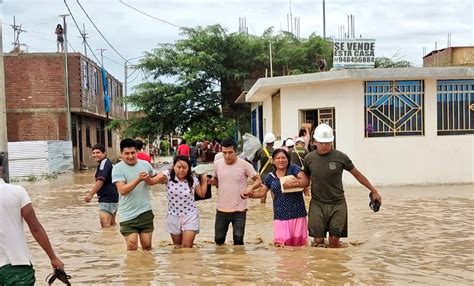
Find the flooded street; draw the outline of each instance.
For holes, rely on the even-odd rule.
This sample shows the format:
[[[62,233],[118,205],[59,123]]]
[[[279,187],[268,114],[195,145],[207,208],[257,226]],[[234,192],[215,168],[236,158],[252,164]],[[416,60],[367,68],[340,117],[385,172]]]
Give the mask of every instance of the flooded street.
[[[201,233],[197,235],[195,249],[174,249],[169,236],[165,231],[166,195],[162,185],[152,187],[152,204],[155,215],[155,230],[153,236],[153,250],[149,252],[140,251],[127,253],[124,241],[117,227],[105,231],[99,227],[97,198],[87,205],[83,197],[93,184],[93,171],[62,175],[58,179],[32,183],[22,182],[29,192],[38,216],[43,224],[58,255],[64,263],[73,285],[95,285],[222,284],[238,285],[273,284],[419,284],[441,285],[474,283],[474,185],[444,186],[412,186],[380,188],[384,203],[379,213],[374,213],[369,209],[367,190],[360,188],[346,188],[349,211],[349,239],[343,239],[345,247],[341,249],[303,248],[276,248],[271,245],[273,216],[271,200],[262,206],[258,200],[250,200],[244,247],[234,247],[231,243],[231,229],[227,236],[227,245],[218,247],[213,243],[215,207],[215,198],[197,203],[201,216]],[[45,277],[52,271],[47,257],[27,231],[35,266],[38,285],[43,285]]]

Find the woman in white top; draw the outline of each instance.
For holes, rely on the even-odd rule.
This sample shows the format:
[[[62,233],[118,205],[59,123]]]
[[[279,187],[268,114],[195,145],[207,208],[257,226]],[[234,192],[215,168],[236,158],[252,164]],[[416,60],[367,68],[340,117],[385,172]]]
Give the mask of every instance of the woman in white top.
[[[199,233],[199,213],[194,200],[194,193],[201,197],[205,196],[207,188],[207,174],[203,174],[200,181],[192,174],[190,160],[185,156],[178,156],[174,159],[172,168],[158,174],[160,183],[167,185],[167,190],[168,208],[166,220],[166,229],[170,234],[175,247],[192,247],[196,234]]]

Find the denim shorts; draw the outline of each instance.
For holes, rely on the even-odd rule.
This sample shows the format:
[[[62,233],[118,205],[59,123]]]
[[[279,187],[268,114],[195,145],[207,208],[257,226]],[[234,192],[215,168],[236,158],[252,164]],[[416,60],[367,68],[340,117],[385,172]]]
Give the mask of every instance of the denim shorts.
[[[113,203],[99,202],[99,208],[101,212],[104,212],[109,214],[113,216],[116,215],[118,208],[118,203]]]

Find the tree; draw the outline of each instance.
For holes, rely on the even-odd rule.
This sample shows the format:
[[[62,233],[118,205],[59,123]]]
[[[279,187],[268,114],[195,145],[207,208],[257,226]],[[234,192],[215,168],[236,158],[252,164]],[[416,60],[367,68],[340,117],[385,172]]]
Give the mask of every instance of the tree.
[[[405,60],[400,60],[392,59],[385,57],[378,57],[375,59],[375,63],[374,67],[377,68],[396,68],[411,67],[414,65],[410,62]]]
[[[138,66],[149,73],[153,81],[139,85],[130,99],[130,103],[137,109],[144,112],[146,119],[140,122],[134,121],[129,122],[129,127],[137,133],[151,132],[155,135],[160,134],[167,134],[176,130],[190,134],[200,134],[202,130],[219,130],[216,125],[229,126],[233,123],[242,133],[250,129],[250,112],[248,104],[238,104],[234,103],[243,90],[244,80],[264,77],[269,64],[269,44],[272,43],[273,63],[274,76],[314,72],[318,71],[317,60],[324,59],[332,63],[332,48],[330,43],[313,34],[307,39],[300,39],[289,33],[283,32],[273,37],[273,28],[266,30],[262,37],[237,33],[229,33],[219,25],[202,27],[182,29],[182,39],[173,44],[163,44],[148,53]],[[172,78],[175,83],[164,83],[159,79]]]

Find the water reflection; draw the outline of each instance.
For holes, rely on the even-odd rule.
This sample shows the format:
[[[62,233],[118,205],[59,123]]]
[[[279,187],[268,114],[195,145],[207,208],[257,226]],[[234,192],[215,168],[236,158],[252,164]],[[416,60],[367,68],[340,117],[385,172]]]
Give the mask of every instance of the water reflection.
[[[370,211],[365,189],[346,189],[349,212],[349,239],[344,240],[346,248],[336,250],[310,247],[294,248],[276,248],[271,245],[273,214],[270,200],[264,206],[256,200],[249,202],[245,240],[245,246],[234,247],[229,240],[225,246],[215,246],[213,242],[215,209],[215,199],[197,202],[201,218],[201,232],[196,238],[196,247],[192,249],[174,249],[164,225],[166,213],[166,195],[162,186],[152,188],[152,205],[155,216],[155,231],[153,237],[153,250],[127,253],[117,226],[106,230],[100,228],[97,202],[87,204],[83,202],[84,193],[93,185],[93,172],[85,172],[80,174],[60,176],[57,180],[23,184],[28,190],[34,204],[37,214],[44,225],[58,254],[65,263],[74,285],[143,285],[174,284],[179,285],[222,284],[239,285],[286,284],[310,285],[321,284],[474,284],[473,250],[474,246],[474,200],[471,185],[455,186],[401,187],[380,188],[384,198],[384,204],[380,212],[375,214]],[[29,235],[29,240],[39,282],[51,272],[50,262],[39,247]]]

